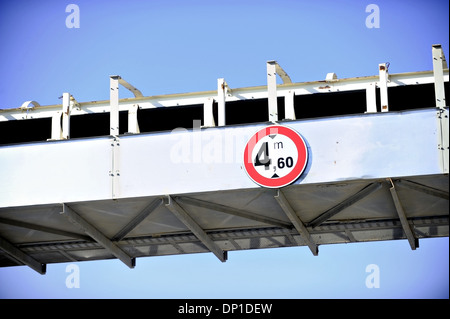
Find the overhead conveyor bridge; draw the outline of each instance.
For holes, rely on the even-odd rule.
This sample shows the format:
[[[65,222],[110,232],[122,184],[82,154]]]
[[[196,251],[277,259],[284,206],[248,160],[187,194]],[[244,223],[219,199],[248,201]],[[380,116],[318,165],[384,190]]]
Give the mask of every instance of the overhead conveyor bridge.
[[[263,248],[303,246],[317,256],[321,245],[404,239],[410,249],[419,248],[419,239],[449,236],[449,135],[448,108],[445,97],[448,93],[449,72],[441,45],[432,46],[433,71],[389,74],[389,64],[381,63],[375,76],[341,79],[331,72],[321,81],[295,83],[276,61],[267,61],[267,85],[235,89],[223,79],[218,79],[217,90],[211,91],[148,97],[119,76],[110,76],[110,99],[105,101],[81,102],[69,93],[63,93],[61,105],[42,106],[36,101],[26,101],[20,108],[0,110],[0,266],[27,265],[43,275],[47,264],[117,258],[130,268],[134,268],[138,257],[211,252],[223,263],[231,251]],[[290,153],[273,158],[274,152],[288,151],[289,136],[277,141],[274,134],[258,135],[271,127],[284,127],[298,133],[306,145],[304,166],[297,176],[281,187],[266,187],[255,180],[244,161],[244,154],[251,143],[257,153],[248,154],[253,171],[277,182],[284,170],[294,170],[301,157]],[[132,91],[134,98],[119,99],[119,88]]]

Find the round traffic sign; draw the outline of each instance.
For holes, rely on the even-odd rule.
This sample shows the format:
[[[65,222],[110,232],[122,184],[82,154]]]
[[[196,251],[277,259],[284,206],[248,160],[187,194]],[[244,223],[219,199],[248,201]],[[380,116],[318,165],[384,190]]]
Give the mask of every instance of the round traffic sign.
[[[279,188],[290,184],[297,180],[304,170],[306,166],[308,157],[308,153],[306,144],[302,137],[294,130],[285,126],[277,125],[271,125],[260,130],[253,135],[247,143],[244,152],[244,164],[245,170],[249,177],[256,183],[262,186],[270,188]]]

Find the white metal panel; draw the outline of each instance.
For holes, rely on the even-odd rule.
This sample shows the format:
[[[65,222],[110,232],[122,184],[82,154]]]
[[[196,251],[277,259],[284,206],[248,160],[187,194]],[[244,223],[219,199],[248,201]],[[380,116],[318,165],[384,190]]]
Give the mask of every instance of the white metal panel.
[[[103,198],[109,198],[111,194],[111,178],[109,174],[111,159],[111,141],[107,138],[99,138],[96,139],[73,140],[16,145],[0,147],[0,207],[17,206],[80,201]]]
[[[116,143],[110,138],[105,138],[36,143],[17,146],[0,147],[0,207],[107,199],[120,198],[229,190],[259,187],[249,179],[242,167],[243,151],[248,140],[258,129],[267,124],[230,127],[196,128],[192,130],[180,129],[170,132],[122,136]],[[296,184],[325,183],[347,180],[442,174],[437,147],[435,109],[430,109],[396,113],[381,113],[288,122],[284,123],[300,133],[308,145],[310,156],[307,168]]]
[[[442,173],[440,168],[436,143],[436,123],[434,109],[402,113],[376,114],[291,122],[284,124],[297,130],[305,139],[310,149],[309,165],[296,184],[325,183],[345,180],[438,174]],[[222,128],[210,128],[202,130],[189,130],[181,129],[175,132],[125,137],[121,138],[120,158],[121,172],[119,197],[149,196],[167,194],[189,193],[259,187],[248,178],[242,167],[243,151],[248,140],[259,128],[266,124]]]

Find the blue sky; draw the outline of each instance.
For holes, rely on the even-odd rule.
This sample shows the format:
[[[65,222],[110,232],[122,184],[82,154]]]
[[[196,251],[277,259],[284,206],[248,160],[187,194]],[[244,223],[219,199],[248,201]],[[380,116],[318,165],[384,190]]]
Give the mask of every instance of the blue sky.
[[[266,60],[277,60],[294,82],[321,80],[330,72],[334,72],[341,78],[378,74],[378,63],[390,62],[389,73],[432,70],[431,44],[442,44],[445,55],[449,58],[449,14],[448,1],[376,1],[264,1],[80,1],[33,1],[20,0],[0,2],[0,108],[19,107],[24,101],[35,100],[42,105],[59,104],[62,92],[70,92],[79,102],[109,99],[109,75],[117,74],[141,90],[144,96],[210,90],[216,90],[217,78],[224,78],[231,88],[266,84]],[[68,275],[65,264],[47,265],[47,275],[43,276],[26,267],[0,268],[0,297],[5,298],[449,298],[449,239],[421,239],[420,248],[411,252],[407,241],[384,242],[321,246],[319,256],[315,258],[307,247],[286,248],[231,252],[226,263],[222,263],[212,254],[204,254],[143,258],[137,259],[137,267],[131,271],[118,260],[77,263],[80,273],[80,288],[67,288],[65,282]],[[80,28],[66,28],[66,6],[72,3],[78,5],[80,12]],[[365,284],[368,264],[377,264],[380,271],[380,288],[367,288]],[[366,19],[369,14],[365,9],[370,4],[377,4],[380,10],[380,28],[366,28]],[[121,90],[121,97],[131,97],[131,93]]]

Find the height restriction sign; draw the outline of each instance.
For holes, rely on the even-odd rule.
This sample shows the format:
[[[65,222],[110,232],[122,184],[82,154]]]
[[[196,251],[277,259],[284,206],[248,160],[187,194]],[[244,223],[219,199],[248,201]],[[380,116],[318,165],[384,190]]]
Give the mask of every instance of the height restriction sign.
[[[308,153],[306,144],[302,137],[294,130],[285,126],[273,125],[264,128],[255,133],[246,144],[244,155],[244,164],[246,172],[251,179],[256,183],[264,187],[273,188],[279,188],[290,184],[297,180],[304,170],[306,166],[308,157]]]

